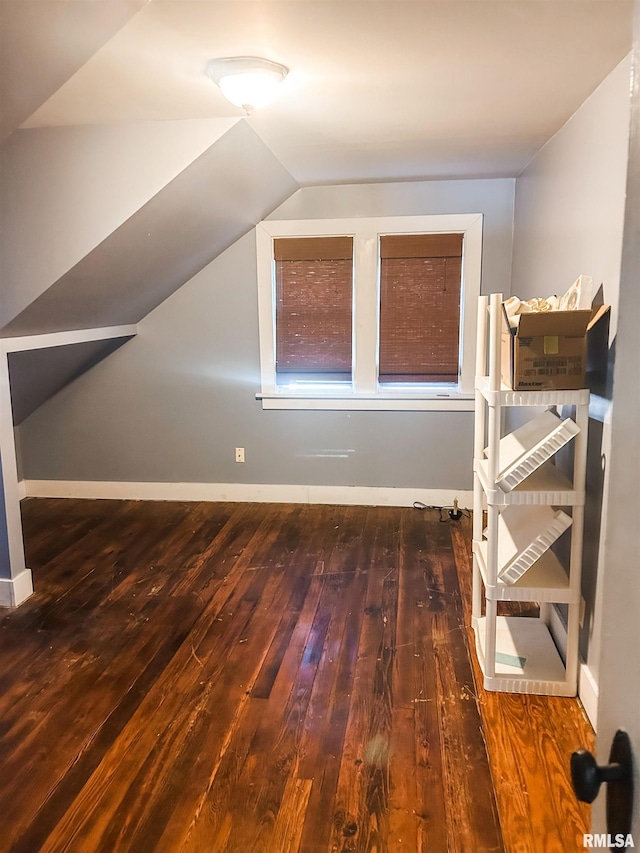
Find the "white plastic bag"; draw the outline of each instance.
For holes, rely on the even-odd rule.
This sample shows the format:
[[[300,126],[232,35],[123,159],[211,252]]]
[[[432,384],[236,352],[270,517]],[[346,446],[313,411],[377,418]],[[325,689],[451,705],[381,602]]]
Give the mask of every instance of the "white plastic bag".
[[[558,310],[587,310],[591,308],[594,296],[593,278],[589,276],[581,275],[571,286],[559,300]]]

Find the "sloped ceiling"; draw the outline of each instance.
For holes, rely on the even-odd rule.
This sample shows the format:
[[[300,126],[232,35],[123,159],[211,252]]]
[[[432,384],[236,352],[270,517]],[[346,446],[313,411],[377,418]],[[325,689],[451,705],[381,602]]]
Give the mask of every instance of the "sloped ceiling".
[[[180,218],[172,209],[198,174],[203,186],[216,187],[225,173],[224,158],[240,189],[238,196],[214,192],[205,206],[197,192],[186,219],[192,234],[202,233],[193,218],[209,223],[212,206],[219,205],[218,222],[238,218],[238,238],[249,225],[249,212],[262,215],[298,186],[320,183],[432,178],[514,177],[631,48],[633,0],[408,0],[87,0],[0,0],[2,30],[1,89],[5,130],[15,129],[0,150],[2,190],[0,262],[4,293],[0,310],[1,335],[101,324],[106,316],[136,316],[162,298],[209,253],[209,247],[169,239],[161,250],[153,241],[162,221]],[[282,62],[291,69],[276,103],[248,118],[226,101],[204,72],[212,56],[259,54]],[[253,180],[250,157],[268,166],[250,193],[234,160],[236,134]],[[171,286],[166,275],[155,275],[154,255],[174,272]],[[229,245],[229,228],[212,247]],[[238,215],[240,203],[247,203],[247,216]],[[248,128],[230,130],[239,121]]]
[[[147,0],[93,0],[87,3],[80,0],[0,0],[0,141],[17,128],[62,86],[113,36],[138,12]]]
[[[358,0],[150,0],[26,120],[22,127],[101,125],[242,115],[242,111],[228,104],[203,72],[210,58],[232,55],[264,55],[291,68],[276,102],[250,119],[256,131],[300,184],[443,177],[514,177],[631,48],[632,0]],[[73,33],[74,16],[69,16],[69,34]]]
[[[621,0],[297,0],[0,0],[0,180],[2,184],[0,243],[0,336],[9,336],[137,321],[297,188],[309,184],[442,178],[515,177],[631,48],[633,1]],[[283,63],[291,69],[277,102],[249,117],[228,103],[203,71],[211,57],[258,54]],[[37,372],[14,369],[15,385],[34,383]],[[74,374],[65,362],[60,375]]]
[[[2,178],[2,205],[0,209],[0,268],[2,275],[2,300],[0,306],[0,327],[4,326],[92,251],[175,178],[240,119],[225,118],[193,121],[128,124],[120,127],[57,127],[15,132],[0,149],[0,167]]]
[[[207,150],[19,314],[3,331],[4,336],[28,335],[37,333],[136,323],[288,197],[298,186],[251,128],[240,122]]]

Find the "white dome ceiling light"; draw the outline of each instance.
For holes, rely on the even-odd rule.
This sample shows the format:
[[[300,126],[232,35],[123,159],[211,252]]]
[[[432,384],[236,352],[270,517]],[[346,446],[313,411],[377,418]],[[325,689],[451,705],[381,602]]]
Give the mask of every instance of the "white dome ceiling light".
[[[263,58],[248,57],[231,57],[212,60],[207,64],[207,74],[220,88],[224,96],[233,104],[242,108],[249,114],[256,108],[268,105],[274,98],[279,85],[286,77],[290,70],[283,65]]]

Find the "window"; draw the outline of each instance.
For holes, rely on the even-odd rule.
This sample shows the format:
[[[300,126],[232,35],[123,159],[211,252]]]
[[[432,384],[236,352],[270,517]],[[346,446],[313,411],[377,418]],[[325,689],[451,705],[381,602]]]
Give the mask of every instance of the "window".
[[[330,378],[351,383],[352,377],[353,238],[349,237],[312,237],[308,238],[275,238],[274,245],[276,304],[275,330],[276,336],[276,377],[278,385],[289,384],[303,377],[321,376],[324,381]]]
[[[257,228],[258,286],[262,393],[264,408],[421,409],[472,408],[476,304],[480,289],[482,218],[480,214],[334,220],[264,221]]]
[[[423,383],[438,382],[457,383],[459,367],[460,304],[463,238],[460,233],[446,234],[386,235],[380,237],[380,317],[379,340],[379,382],[404,382]]]

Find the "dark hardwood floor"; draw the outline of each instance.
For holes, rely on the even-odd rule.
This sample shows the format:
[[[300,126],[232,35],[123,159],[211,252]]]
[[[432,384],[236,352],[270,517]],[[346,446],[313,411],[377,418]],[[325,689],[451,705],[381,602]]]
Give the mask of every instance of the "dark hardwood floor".
[[[344,853],[355,850],[370,853],[566,853],[581,850],[590,812],[574,800],[568,780],[568,756],[577,746],[591,746],[592,733],[577,700],[486,693],[479,685],[468,624],[470,581],[470,521],[440,523],[438,512],[409,509],[253,504],[208,504],[30,499],[22,503],[27,557],[37,594],[15,611],[0,611],[0,850],[15,853],[112,853],[119,851],[182,853]]]

